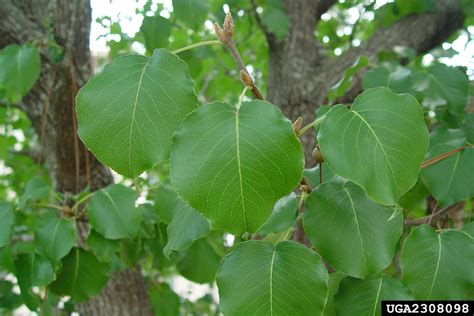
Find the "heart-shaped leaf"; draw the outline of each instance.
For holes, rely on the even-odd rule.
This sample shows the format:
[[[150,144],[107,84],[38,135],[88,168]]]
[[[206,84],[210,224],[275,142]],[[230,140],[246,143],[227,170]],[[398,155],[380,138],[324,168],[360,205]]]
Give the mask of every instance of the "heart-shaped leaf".
[[[142,212],[135,207],[135,201],[137,197],[136,192],[129,188],[119,184],[115,184],[96,192],[95,192],[90,201],[87,208],[87,212],[92,227],[100,234],[108,239],[118,239],[136,237],[141,221]]]
[[[98,294],[108,281],[108,265],[99,262],[97,258],[91,253],[79,248],[73,248],[69,254],[62,260],[62,264],[56,280],[49,287],[52,292],[64,296],[71,296],[75,302],[80,302],[88,299]]]
[[[393,205],[398,203],[399,197],[408,191],[416,182],[420,168],[428,146],[428,132],[420,106],[413,96],[405,94],[399,95],[384,87],[380,87],[367,90],[356,98],[350,111],[346,106],[340,105],[335,106],[325,117],[318,135],[318,139],[323,155],[333,171],[363,187],[371,198],[377,202],[386,205]]]
[[[235,251],[224,259],[223,263],[217,274],[217,283],[219,290],[220,306],[224,315],[318,315],[322,313],[326,300],[328,289],[326,284],[328,275],[321,258],[317,253],[296,242],[288,241],[281,242],[274,247],[271,243],[264,241],[247,241],[239,244]]]
[[[50,216],[43,219],[39,224],[35,232],[35,239],[38,252],[46,257],[53,263],[55,263],[62,258],[67,255],[75,243],[76,233],[75,224],[71,220],[63,219],[54,216]]]
[[[416,299],[421,300],[461,300],[465,299],[471,289],[474,288],[474,271],[473,267],[474,259],[474,240],[470,238],[468,234],[454,230],[447,230],[438,234],[430,225],[421,225],[413,230],[405,241],[400,258],[400,264],[403,274],[403,281],[412,291]]]
[[[79,92],[77,99],[78,134],[86,145],[100,161],[126,177],[135,177],[145,170],[168,158],[173,134],[185,116],[197,107],[197,101],[194,91],[194,84],[186,64],[175,55],[164,49],[157,49],[151,58],[135,55],[118,57],[100,73],[91,79]]]
[[[5,91],[5,97],[13,102],[17,102],[25,95],[26,95],[33,86],[39,77],[40,73],[40,57],[38,49],[32,45],[24,45],[20,46],[16,45],[9,45],[0,51],[0,79],[0,85]]]
[[[329,262],[334,268],[343,272],[348,275],[360,278],[379,272],[391,263],[395,252],[397,243],[403,229],[403,216],[400,214],[392,218],[394,212],[392,208],[382,206],[375,203],[369,199],[363,189],[350,182],[325,182],[312,192],[306,201],[306,210],[304,214],[304,229],[308,238],[318,250]]]
[[[283,231],[294,225],[295,223],[298,212],[298,204],[296,195],[293,191],[290,195],[284,197],[277,201],[273,208],[272,214],[268,219],[266,223],[259,229],[258,233],[265,235],[273,233],[278,233]]]
[[[289,194],[300,181],[303,169],[303,154],[300,143],[294,132],[290,121],[284,117],[278,108],[266,102],[257,100],[243,103],[240,109],[221,103],[208,104],[187,117],[174,137],[171,158],[171,182],[182,198],[211,221],[211,226],[215,229],[224,229],[236,234],[246,232],[256,232],[269,216],[275,203],[282,197]]]
[[[16,275],[23,299],[28,308],[32,310],[36,310],[41,300],[32,292],[31,288],[35,286],[45,286],[54,280],[54,272],[53,267],[47,259],[35,253],[21,253],[15,260],[15,265]]]
[[[176,199],[176,203],[173,212],[173,216],[171,221],[167,228],[168,241],[163,251],[164,255],[169,259],[172,252],[175,251],[182,251],[187,249],[196,240],[206,236],[210,231],[211,228],[209,222],[198,212],[181,199],[173,190],[172,193]]]

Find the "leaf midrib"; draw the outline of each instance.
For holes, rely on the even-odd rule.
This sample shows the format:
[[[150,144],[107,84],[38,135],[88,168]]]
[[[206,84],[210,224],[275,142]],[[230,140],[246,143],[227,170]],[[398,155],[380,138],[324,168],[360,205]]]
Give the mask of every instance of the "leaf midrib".
[[[243,214],[244,230],[246,231],[247,230],[246,217],[246,213],[244,195],[242,176],[240,153],[240,144],[239,117],[239,111],[237,108],[235,117],[236,121],[236,125],[235,129],[236,133],[236,151],[238,171],[240,188],[240,192]]]
[[[393,181],[394,181],[395,185],[397,185],[395,174],[390,163],[390,160],[386,152],[385,151],[383,144],[382,144],[377,135],[370,125],[360,114],[353,110],[352,112],[358,117],[360,118],[362,122],[364,122],[374,136],[382,151],[384,155],[391,173]]]
[[[270,299],[270,315],[273,315],[273,271],[274,261],[276,253],[276,250],[274,250],[272,256],[270,268],[270,278],[269,282],[270,288],[269,287]]]
[[[142,83],[145,72],[150,63],[152,59],[151,57],[147,63],[146,63],[140,76],[140,78],[137,87],[137,91],[135,96],[135,100],[133,108],[131,121],[130,126],[128,153],[128,160],[129,170],[130,174],[133,174],[132,170],[131,159],[132,139],[133,129],[133,125],[135,121],[135,116],[138,102],[138,98]]]
[[[353,200],[348,190],[344,186],[344,190],[349,198],[352,208],[354,215],[357,230],[359,239],[361,246],[362,253],[362,257],[364,261],[364,265],[366,270],[366,274],[368,272],[368,268],[366,258],[366,254],[364,245],[360,228],[360,225],[358,219],[357,214]]]
[[[118,217],[119,218],[122,225],[122,227],[130,236],[130,233],[127,228],[127,226],[124,219],[122,217],[115,203],[109,193],[105,190],[103,192],[110,201],[113,206],[113,208]]]
[[[437,278],[441,256],[442,248],[441,239],[439,234],[437,234],[438,242],[438,256],[437,260],[434,274],[433,278],[428,295],[427,299],[430,299],[431,297],[431,296],[435,282]]]
[[[373,316],[377,315],[376,314],[378,302],[382,286],[383,281],[383,277],[380,277],[380,280],[378,289],[375,300],[373,312]]]

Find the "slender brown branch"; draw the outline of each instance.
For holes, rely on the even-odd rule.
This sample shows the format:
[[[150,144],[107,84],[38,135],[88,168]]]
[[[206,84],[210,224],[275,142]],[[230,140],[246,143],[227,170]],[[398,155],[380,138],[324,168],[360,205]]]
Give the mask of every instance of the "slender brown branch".
[[[441,209],[439,211],[424,217],[415,219],[406,219],[405,221],[405,225],[409,226],[413,226],[435,222],[444,216],[453,211],[458,210],[464,206],[464,202],[460,202],[455,204],[454,204]]]
[[[233,28],[233,22],[231,14],[227,13],[224,24],[223,30],[216,21],[214,24],[216,35],[221,42],[228,47],[234,60],[235,60],[241,72],[245,73],[251,80],[247,85],[250,87],[252,92],[257,99],[263,100],[265,99],[262,94],[256,86],[253,80],[248,72],[239,52],[232,38],[234,29]]]
[[[425,161],[421,164],[421,168],[425,168],[442,160],[459,152],[466,148],[466,146],[461,146],[450,151],[437,156],[432,158]]]

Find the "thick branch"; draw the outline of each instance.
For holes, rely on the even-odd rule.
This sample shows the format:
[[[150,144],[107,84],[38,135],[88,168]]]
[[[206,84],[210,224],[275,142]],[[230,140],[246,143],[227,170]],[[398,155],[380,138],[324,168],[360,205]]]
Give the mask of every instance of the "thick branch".
[[[0,0],[0,25],[1,23],[0,32],[0,48],[13,43],[21,44],[33,40],[40,40],[42,37],[42,33],[38,31],[38,27],[24,15],[20,9],[19,9],[8,0]]]
[[[363,55],[368,56],[371,60],[375,60],[378,52],[386,50],[391,50],[396,46],[404,46],[412,48],[418,53],[423,53],[439,45],[451,35],[456,30],[463,26],[464,16],[458,0],[439,0],[435,2],[437,7],[436,12],[425,13],[420,15],[414,15],[404,18],[397,23],[387,28],[382,28],[373,35],[369,41],[359,47],[354,47],[340,57],[328,60],[321,69],[328,79],[323,87],[322,91],[325,97],[330,87],[336,83],[341,77],[345,69],[354,63],[359,56]],[[345,99],[340,101],[350,102],[360,91],[360,76],[356,76],[354,81],[353,88]]]

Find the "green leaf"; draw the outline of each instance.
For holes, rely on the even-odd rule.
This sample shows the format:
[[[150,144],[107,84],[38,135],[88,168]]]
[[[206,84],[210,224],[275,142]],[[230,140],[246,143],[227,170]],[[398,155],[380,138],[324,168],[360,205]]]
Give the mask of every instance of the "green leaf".
[[[143,247],[143,238],[136,238],[134,239],[125,239],[121,241],[120,246],[119,254],[121,261],[131,268],[135,266],[143,257],[145,253]]]
[[[141,25],[140,30],[143,33],[145,41],[145,46],[149,54],[152,54],[153,50],[157,48],[166,48],[168,44],[169,37],[171,34],[171,24],[169,20],[160,16],[152,16],[154,17],[145,16]]]
[[[35,286],[45,286],[54,280],[54,272],[51,263],[45,258],[38,254],[30,253],[23,253],[18,255],[17,259],[15,261],[15,265],[16,275],[21,292],[21,295],[29,309],[33,310],[37,310],[40,300],[30,289]]]
[[[392,208],[381,206],[369,199],[363,189],[350,182],[343,183],[339,182],[326,182],[317,187],[306,200],[306,209],[303,222],[306,235],[311,242],[335,269],[343,272],[348,275],[364,279],[368,275],[378,273],[389,265],[392,261],[396,246],[403,229],[403,218],[400,214],[392,218],[394,212]]]
[[[337,315],[346,315],[350,316],[355,315],[381,315],[381,300],[413,300],[413,294],[398,280],[388,276],[374,276],[364,280],[348,277],[340,282],[338,293],[335,295],[334,302],[336,309]]]
[[[328,279],[328,293],[323,314],[325,316],[336,316],[336,312],[334,304],[334,297],[335,295],[338,291],[340,283],[346,276],[346,275],[341,272],[337,272],[330,273]]]
[[[288,31],[289,27],[289,19],[285,12],[279,8],[269,7],[265,8],[261,18],[263,24],[265,25],[269,32],[273,33],[278,39],[283,39],[286,35]]]
[[[356,98],[350,111],[346,106],[340,105],[335,106],[326,116],[317,137],[326,162],[335,173],[351,180],[364,188],[372,200],[385,205],[392,205],[397,204],[398,198],[409,190],[417,181],[419,170],[428,146],[428,133],[420,106],[414,97],[407,94],[399,95],[384,87],[368,89]]]
[[[466,135],[467,140],[471,143],[474,143],[474,112],[470,112],[472,113],[468,113],[467,112],[464,126],[464,130]]]
[[[172,187],[168,185],[162,185],[157,188],[155,196],[155,209],[158,215],[161,222],[166,224],[170,223],[173,217],[174,211],[176,207],[178,196]]]
[[[405,67],[401,66],[397,66],[393,68],[393,69],[381,66],[368,71],[363,75],[362,84],[364,90],[376,87],[387,87],[398,93],[402,93],[409,92],[411,84],[410,78],[411,74],[411,70]]]
[[[419,74],[418,77],[425,75],[425,78],[422,85],[419,81],[414,89],[423,93],[432,99],[441,98],[446,100],[449,113],[459,116],[463,116],[467,102],[469,91],[469,80],[465,74],[458,69],[453,67],[449,67],[443,64],[436,64],[429,69],[428,72]]]
[[[473,240],[474,238],[474,222],[470,222],[470,223],[463,226],[462,229],[465,233],[467,233]]]
[[[178,270],[181,275],[191,281],[202,284],[207,283],[211,283],[215,280],[215,276],[221,262],[222,257],[213,244],[212,237],[208,237],[202,238],[194,242],[192,246],[187,251],[183,258],[178,262],[177,267]],[[220,233],[221,237],[222,233]]]
[[[367,56],[359,56],[352,66],[348,67],[344,72],[344,74],[340,81],[333,86],[330,90],[328,94],[328,100],[332,102],[337,98],[343,96],[349,89],[352,85],[353,80],[352,79],[357,72],[369,64],[369,60]]]
[[[24,208],[31,202],[38,200],[47,198],[49,194],[49,188],[45,182],[39,177],[35,177],[28,181],[26,185],[25,190],[23,194],[19,200],[19,205],[20,209]]]
[[[75,223],[71,220],[64,219],[54,216],[50,216],[41,220],[35,232],[35,242],[37,251],[48,259],[54,264],[55,263],[68,254],[75,243],[76,235]]]
[[[170,224],[168,225],[167,230],[168,241],[163,251],[165,256],[169,259],[172,252],[175,251],[183,251],[193,244],[194,241],[207,235],[211,228],[209,222],[198,212],[190,206],[174,193],[176,196],[176,204],[173,212],[173,216]]]
[[[441,160],[423,169],[421,173],[421,178],[438,203],[442,207],[456,203],[470,197],[474,196],[474,182],[471,180],[474,179],[474,148],[466,148],[455,154]],[[429,151],[427,155],[427,159],[435,157],[465,145],[466,141],[465,136],[463,131],[455,129],[449,129],[445,126],[441,126],[434,130],[431,135]]]
[[[108,265],[99,262],[95,256],[91,253],[79,248],[73,248],[69,254],[62,260],[62,266],[55,281],[49,287],[52,292],[62,296],[70,296],[76,302],[84,301],[91,298],[99,293],[102,288],[106,285],[108,278]]]
[[[157,49],[151,58],[140,56],[125,56],[116,58],[100,73],[92,78],[79,92],[77,100],[78,134],[86,145],[100,161],[126,177],[135,177],[145,170],[168,158],[173,134],[185,116],[197,107],[197,101],[194,91],[194,83],[184,62],[175,55],[164,49]]]
[[[203,26],[206,19],[209,8],[208,0],[172,0],[173,7],[173,11],[176,15],[176,17],[192,29],[197,30]]]
[[[474,269],[471,268],[474,261],[474,240],[464,233],[459,231],[449,230],[438,233],[429,225],[422,225],[412,230],[412,231],[405,241],[400,258],[400,264],[403,274],[403,281],[412,291],[416,299],[421,300],[461,300],[465,299],[470,289],[474,288]]]
[[[256,232],[268,218],[276,201],[282,197],[289,194],[300,181],[303,169],[303,154],[300,142],[296,137],[290,121],[284,117],[278,108],[266,102],[256,101],[244,102],[239,110],[229,105],[221,103],[213,103],[202,107],[197,111],[188,116],[174,138],[171,159],[171,182],[182,198],[211,221],[211,226],[215,229],[224,229],[236,234],[246,232]]]
[[[22,300],[20,295],[17,294],[13,291],[14,285],[12,282],[5,280],[0,280],[0,311],[7,312],[4,310],[13,310],[17,308],[22,304]]]
[[[180,303],[179,296],[174,292],[172,290],[167,283],[160,283],[158,284],[153,284],[149,286],[148,294],[153,311],[155,316],[179,316]]]
[[[290,195],[284,197],[277,201],[273,208],[272,214],[268,219],[266,223],[262,226],[258,232],[260,234],[266,235],[272,233],[278,233],[283,231],[293,226],[296,221],[296,217],[298,213],[298,203],[296,195],[293,191]]]
[[[136,236],[141,222],[141,212],[135,206],[135,202],[137,195],[135,191],[130,188],[117,184],[115,184],[96,192],[92,197],[88,205],[87,211],[91,225],[95,230],[107,239],[121,239]]]
[[[10,242],[10,239],[12,234],[14,221],[14,217],[15,215],[13,210],[9,207],[8,203],[4,202],[3,202],[1,203],[0,204],[0,247],[2,247],[6,245]]]
[[[87,239],[87,244],[91,250],[101,262],[107,262],[105,263],[111,262],[115,254],[119,251],[120,245],[118,241],[104,238],[103,236],[93,230],[91,230]]]
[[[224,315],[310,315],[319,314],[323,311],[328,290],[326,283],[328,277],[327,272],[319,255],[301,244],[290,241],[283,241],[274,248],[272,244],[268,242],[255,240],[240,243],[232,254],[226,256],[217,275],[217,283],[219,290],[220,306]]]
[[[22,97],[26,95],[33,86],[39,77],[40,73],[40,57],[38,49],[34,46],[29,44],[21,46],[13,45],[6,46],[4,49],[0,50],[0,85],[4,89],[5,97],[13,102],[19,101]]]

